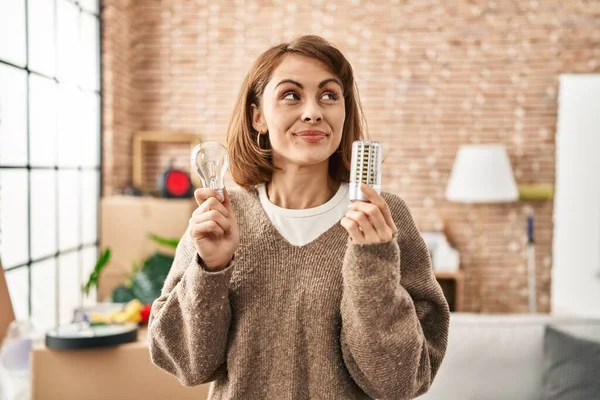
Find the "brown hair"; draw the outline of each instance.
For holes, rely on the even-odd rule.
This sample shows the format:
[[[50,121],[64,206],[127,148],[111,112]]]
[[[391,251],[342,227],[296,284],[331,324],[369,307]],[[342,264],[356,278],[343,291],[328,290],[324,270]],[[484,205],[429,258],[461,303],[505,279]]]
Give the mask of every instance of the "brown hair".
[[[227,146],[231,157],[230,164],[230,172],[233,179],[240,187],[249,188],[270,181],[272,173],[275,168],[271,161],[266,135],[260,135],[252,128],[252,104],[259,106],[261,97],[274,71],[286,55],[293,54],[309,57],[323,62],[342,82],[345,105],[345,118],[340,146],[329,160],[329,176],[336,182],[347,182],[349,178],[350,159],[353,141],[363,139],[364,119],[351,65],[341,52],[323,38],[313,35],[305,35],[286,43],[282,43],[267,50],[258,57],[245,77],[236,101],[227,132]]]

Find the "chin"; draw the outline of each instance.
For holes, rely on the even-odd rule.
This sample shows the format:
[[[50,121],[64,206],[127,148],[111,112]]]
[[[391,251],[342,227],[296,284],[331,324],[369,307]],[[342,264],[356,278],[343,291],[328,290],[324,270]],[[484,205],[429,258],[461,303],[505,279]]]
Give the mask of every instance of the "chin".
[[[298,164],[305,165],[313,165],[322,163],[327,162],[331,155],[331,152],[327,151],[316,151],[316,149],[312,149],[304,151],[299,151],[294,155],[294,159]]]

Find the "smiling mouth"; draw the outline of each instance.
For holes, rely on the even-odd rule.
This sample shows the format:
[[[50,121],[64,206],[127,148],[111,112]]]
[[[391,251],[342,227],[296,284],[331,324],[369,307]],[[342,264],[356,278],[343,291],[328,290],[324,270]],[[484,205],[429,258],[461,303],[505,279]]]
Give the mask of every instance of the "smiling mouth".
[[[294,137],[298,138],[306,143],[312,144],[316,144],[321,142],[325,140],[328,136],[329,135],[324,132],[320,131],[300,131],[302,132],[294,133]]]
[[[320,131],[315,131],[317,130],[313,131],[303,131],[295,133],[293,133],[294,136],[305,137],[327,137],[328,135],[327,133]]]

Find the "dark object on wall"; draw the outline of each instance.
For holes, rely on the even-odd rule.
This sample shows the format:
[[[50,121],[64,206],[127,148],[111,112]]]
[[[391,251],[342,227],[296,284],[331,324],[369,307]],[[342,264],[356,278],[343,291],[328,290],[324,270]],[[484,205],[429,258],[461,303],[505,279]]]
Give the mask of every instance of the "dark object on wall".
[[[158,179],[158,187],[160,190],[162,197],[169,198],[192,198],[194,190],[189,174],[173,167],[173,162],[172,160]]]
[[[138,197],[143,196],[148,194],[148,193],[139,189],[134,187],[130,185],[123,188],[123,189],[119,191],[119,194],[127,196],[131,196]]]

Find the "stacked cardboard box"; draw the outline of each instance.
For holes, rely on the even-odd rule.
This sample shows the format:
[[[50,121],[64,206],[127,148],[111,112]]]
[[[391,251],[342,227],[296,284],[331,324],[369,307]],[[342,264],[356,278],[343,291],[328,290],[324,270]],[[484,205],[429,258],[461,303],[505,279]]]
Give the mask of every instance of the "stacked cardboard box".
[[[1,345],[9,325],[15,318],[14,312],[12,306],[11,300],[9,295],[7,283],[4,274],[4,270],[2,266],[1,259],[0,261],[0,345]]]
[[[191,388],[184,387],[173,377],[151,363],[145,330],[141,329],[137,342],[101,349],[61,351],[48,349],[43,344],[35,345],[31,357],[31,380],[32,400],[145,400],[184,399],[202,400],[208,397],[208,385]],[[177,239],[184,233],[195,204],[194,200],[171,200],[141,197],[105,197],[101,201],[101,222],[100,249],[110,248],[112,252],[111,262],[100,278],[99,300],[108,299],[114,288],[130,276],[134,262],[140,262],[155,251],[172,252],[172,250],[158,246],[148,238],[148,233]],[[3,292],[0,280],[0,295]],[[1,301],[0,306],[4,307],[5,302]]]
[[[145,330],[140,330],[137,342],[108,348],[84,350],[50,350],[41,344],[34,347],[32,354],[31,400],[163,400],[167,399],[190,400],[207,400],[209,384],[191,388],[182,386],[177,379],[152,364],[150,359]]]
[[[167,253],[173,253],[172,249],[160,246],[147,237],[150,233],[164,237],[179,239],[185,231],[192,213],[197,206],[195,199],[164,199],[148,197],[111,196],[101,199],[101,220],[100,249],[110,248],[112,253],[111,262],[101,274],[98,293],[99,300],[109,300],[112,292],[117,285],[124,283],[131,274],[134,263],[139,263],[158,250]]]

